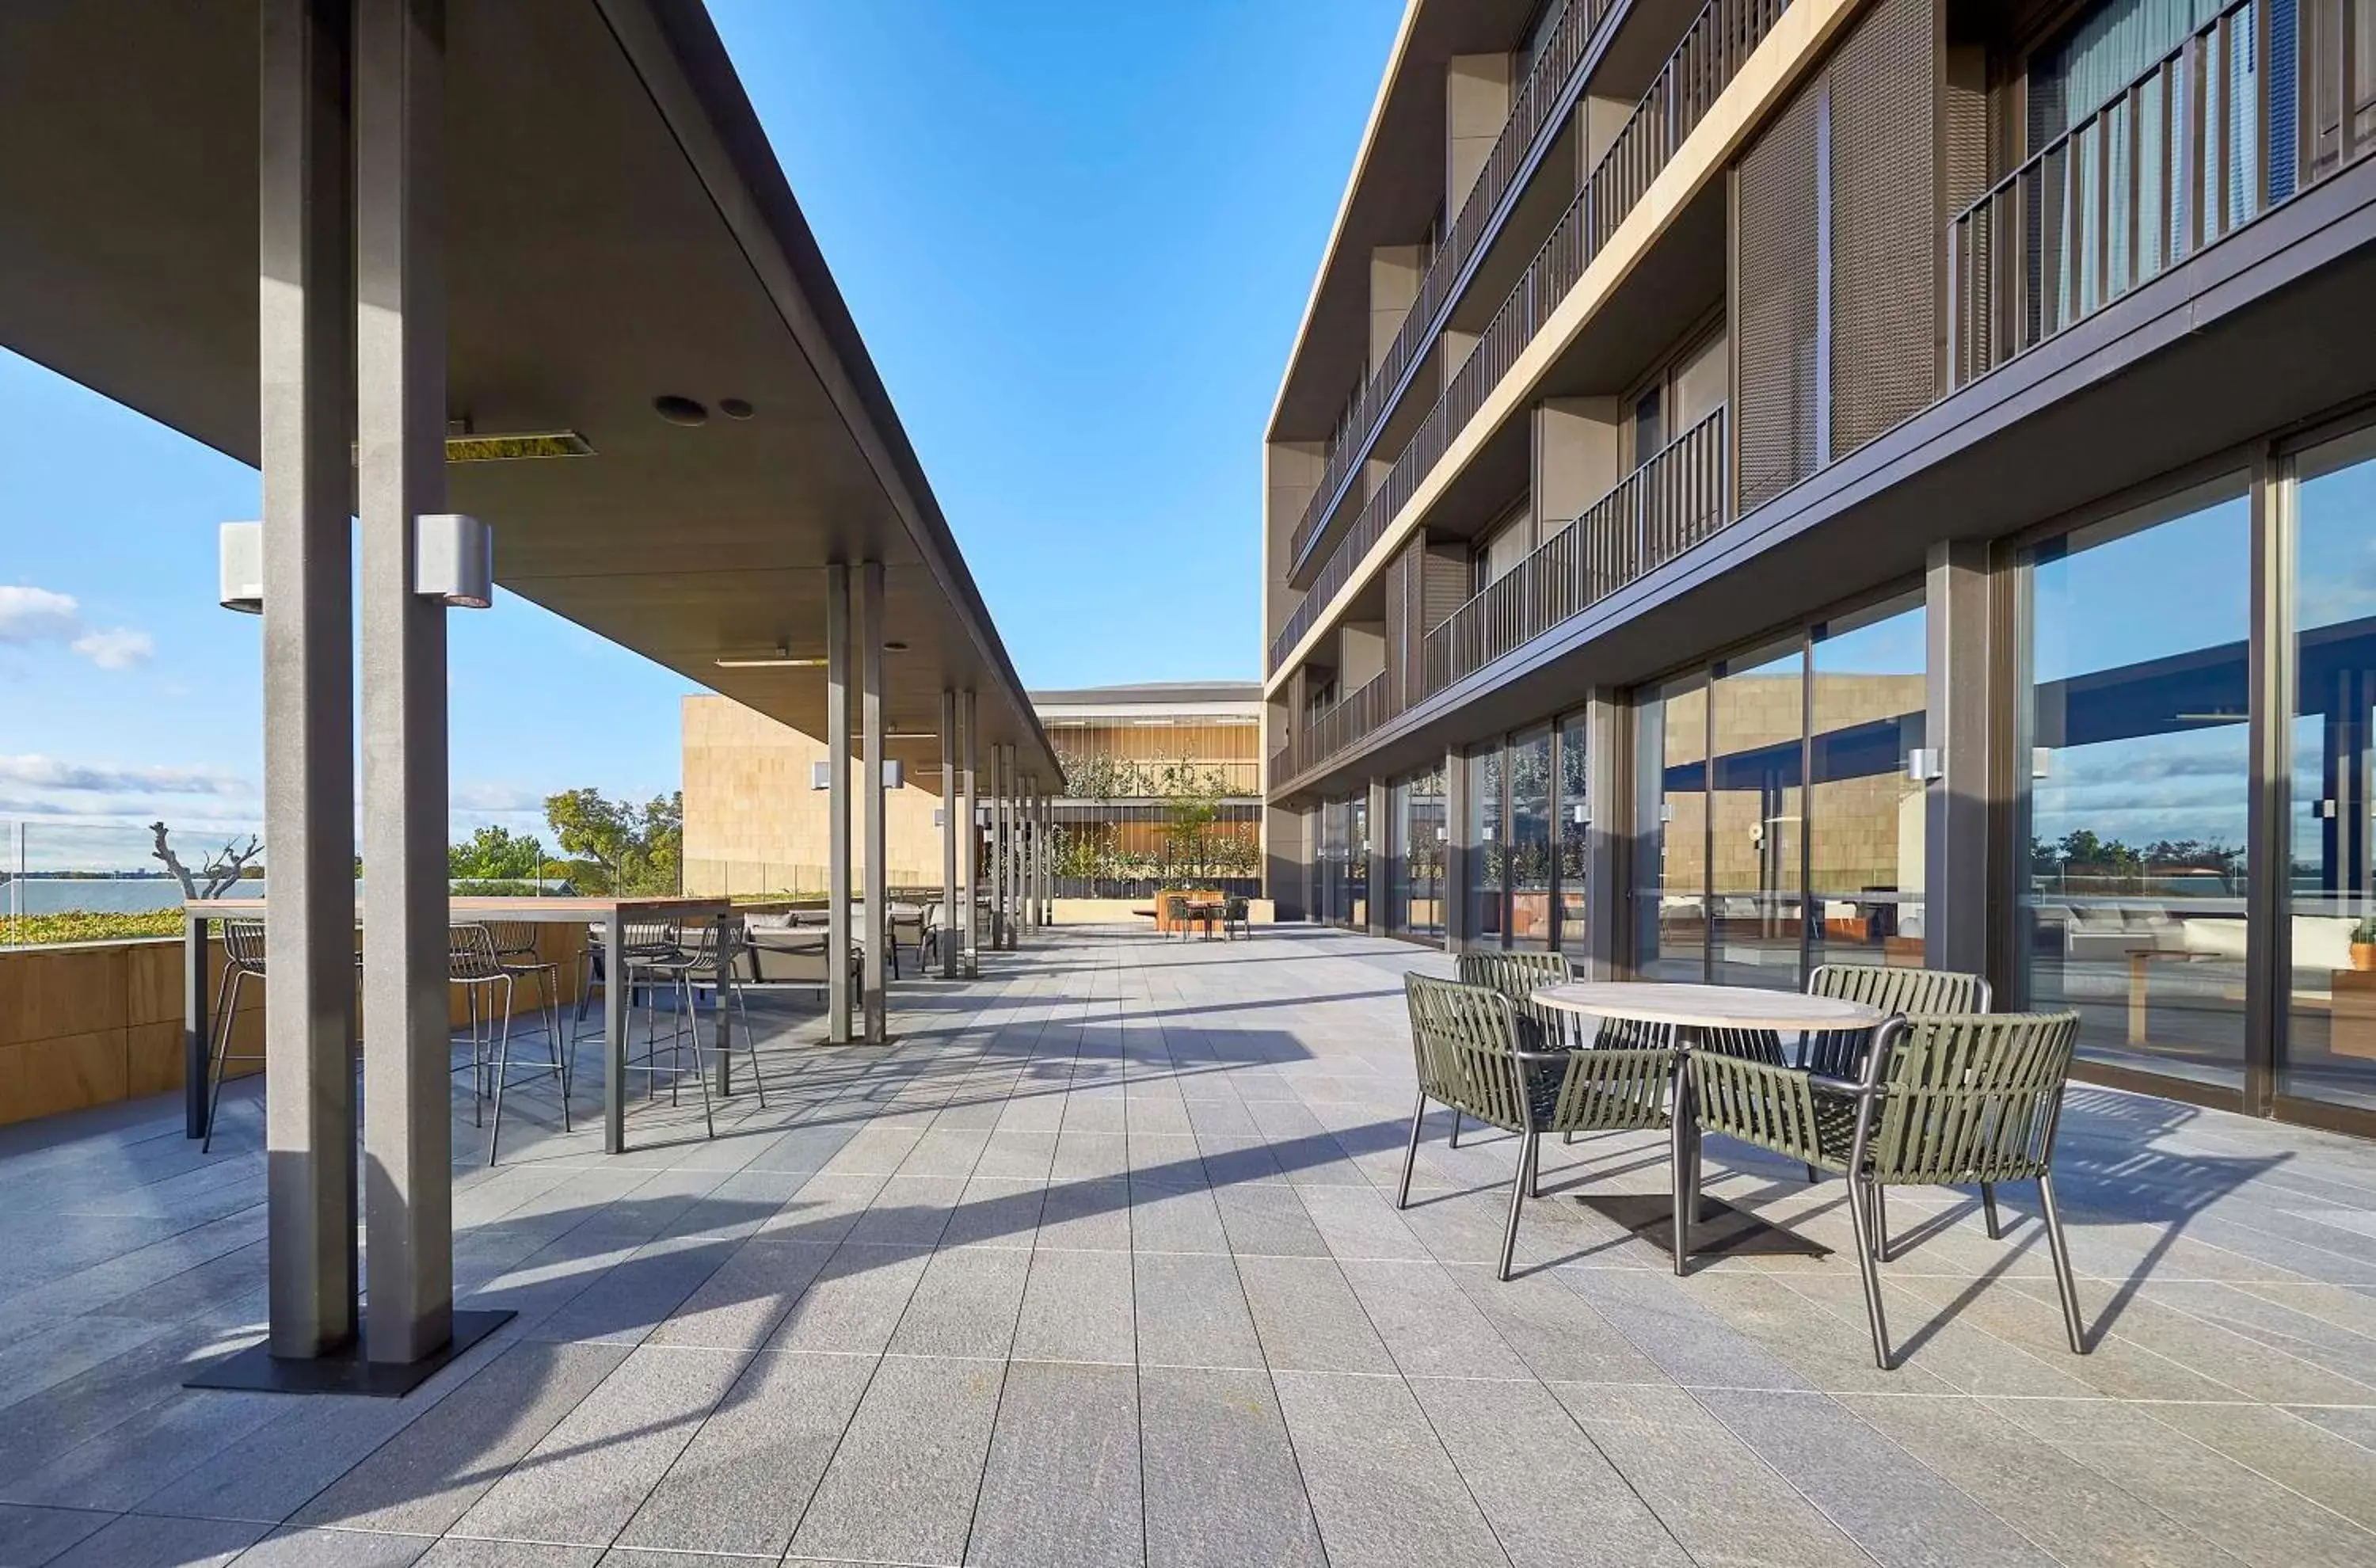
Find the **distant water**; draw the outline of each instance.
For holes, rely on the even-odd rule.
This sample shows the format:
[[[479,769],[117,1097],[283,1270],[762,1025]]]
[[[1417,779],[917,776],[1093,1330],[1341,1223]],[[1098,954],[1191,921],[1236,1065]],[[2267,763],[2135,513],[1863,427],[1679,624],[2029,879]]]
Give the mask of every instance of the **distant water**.
[[[135,913],[180,908],[184,896],[179,883],[170,878],[29,878],[20,884],[0,885],[0,914],[21,909],[28,915],[70,912]],[[260,880],[242,882],[233,891],[239,897],[260,897],[266,885]]]

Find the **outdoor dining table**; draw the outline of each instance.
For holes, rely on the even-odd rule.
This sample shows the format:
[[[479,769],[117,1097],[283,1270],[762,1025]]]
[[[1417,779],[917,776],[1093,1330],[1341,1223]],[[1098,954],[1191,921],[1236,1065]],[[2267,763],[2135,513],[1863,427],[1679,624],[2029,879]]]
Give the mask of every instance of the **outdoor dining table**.
[[[717,951],[731,951],[736,909],[723,897],[485,897],[450,898],[450,919],[458,925],[479,921],[585,925],[590,937],[599,932],[607,965],[623,950],[625,928],[630,924],[712,922]],[[219,920],[267,920],[267,900],[260,898],[193,899],[184,902],[185,1120],[189,1137],[202,1137],[206,1131],[209,1039],[208,1026],[213,1004],[207,960],[209,929]],[[604,1148],[612,1155],[625,1151],[624,1111],[630,986],[606,968],[604,991]],[[715,1008],[719,1093],[731,1093],[731,1007]]]
[[[1531,992],[1532,1001],[1544,1007],[1598,1019],[1637,1022],[1670,1029],[1675,1051],[1671,1081],[1670,1148],[1674,1172],[1681,1172],[1697,1155],[1700,1136],[1688,1069],[1690,1052],[1704,1047],[1706,1031],[1844,1032],[1871,1030],[1889,1016],[1871,1006],[1840,999],[1748,987],[1669,982],[1577,982],[1543,987]],[[1684,1216],[1680,1184],[1672,1199],[1640,1194],[1579,1195],[1579,1201],[1670,1253],[1676,1227],[1682,1227],[1686,1253],[1824,1254],[1829,1249],[1703,1193],[1696,1214]]]

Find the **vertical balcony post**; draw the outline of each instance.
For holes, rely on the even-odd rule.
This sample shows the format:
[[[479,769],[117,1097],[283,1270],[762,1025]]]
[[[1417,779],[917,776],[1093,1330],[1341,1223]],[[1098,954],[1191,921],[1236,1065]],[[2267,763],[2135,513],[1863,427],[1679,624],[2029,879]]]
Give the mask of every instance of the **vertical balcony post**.
[[[826,568],[826,628],[827,857],[827,1033],[830,1043],[847,1043],[851,1038],[851,972],[853,954],[849,919],[851,898],[850,768],[850,600],[848,564],[835,562]]]

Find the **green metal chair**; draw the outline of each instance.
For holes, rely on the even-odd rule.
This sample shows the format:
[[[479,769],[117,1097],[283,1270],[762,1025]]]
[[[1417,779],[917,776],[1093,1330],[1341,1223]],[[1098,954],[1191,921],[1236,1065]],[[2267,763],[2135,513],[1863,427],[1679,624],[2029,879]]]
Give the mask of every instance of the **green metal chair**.
[[[2049,1177],[2053,1142],[2079,1024],[2075,1013],[2052,1015],[1974,1014],[1891,1019],[1881,1026],[1858,1077],[1850,1078],[1787,1068],[1718,1052],[1694,1051],[1687,1065],[1698,1131],[1685,1140],[1676,1176],[1678,1214],[1695,1212],[1699,1183],[1698,1133],[1715,1132],[1846,1177],[1877,1364],[1891,1367],[1877,1265],[1886,1258],[1880,1211],[1883,1190],[1891,1185],[1979,1185],[1991,1237],[2000,1237],[1992,1189],[2008,1181],[2036,1180],[2071,1349],[2087,1353],[2070,1260]],[[1680,1225],[1674,1269],[1685,1271]]]
[[[1544,1133],[1661,1129],[1669,1125],[1666,1103],[1673,1062],[1671,1049],[1527,1051],[1520,1046],[1515,1003],[1498,991],[1411,974],[1405,976],[1419,1089],[1396,1207],[1406,1207],[1423,1121],[1431,1099],[1518,1136],[1522,1141],[1498,1268],[1498,1278],[1509,1279],[1523,1198],[1539,1195],[1539,1139]]]
[[[1571,960],[1560,953],[1479,951],[1460,953],[1456,959],[1459,982],[1495,991],[1512,1001],[1522,1050],[1541,1051],[1577,1047],[1587,1043],[1579,1016],[1539,1006],[1532,1001],[1532,992],[1544,986],[1567,983],[1574,978]],[[1451,1146],[1457,1147],[1461,1115],[1455,1111]]]

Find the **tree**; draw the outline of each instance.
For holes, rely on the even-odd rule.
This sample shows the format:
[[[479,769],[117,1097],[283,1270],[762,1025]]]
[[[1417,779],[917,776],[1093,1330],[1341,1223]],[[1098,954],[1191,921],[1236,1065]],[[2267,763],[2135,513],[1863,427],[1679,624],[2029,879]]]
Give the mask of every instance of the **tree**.
[[[570,880],[589,891],[623,895],[673,895],[681,886],[683,791],[651,799],[641,806],[608,800],[597,789],[561,791],[545,799],[545,815],[560,849],[573,858]]]
[[[546,861],[544,847],[535,835],[516,836],[499,826],[483,826],[476,829],[468,842],[449,846],[449,877],[463,880],[526,880],[542,877]]]
[[[149,825],[154,839],[153,854],[179,882],[187,898],[216,898],[243,877],[262,874],[261,868],[251,865],[261,852],[261,842],[252,834],[243,846],[236,837],[229,841],[220,852],[209,854],[202,867],[194,874],[170,845],[168,826],[160,821]]]

